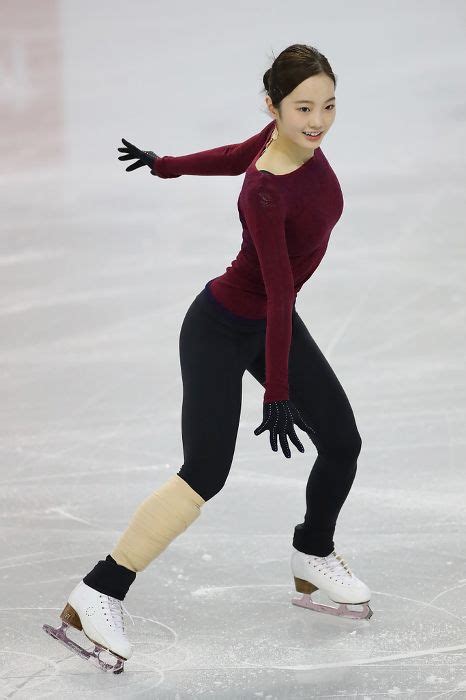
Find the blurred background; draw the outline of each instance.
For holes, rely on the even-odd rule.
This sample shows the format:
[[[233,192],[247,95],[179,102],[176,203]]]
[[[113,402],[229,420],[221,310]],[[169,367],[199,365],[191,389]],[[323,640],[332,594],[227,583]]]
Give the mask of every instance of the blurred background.
[[[191,697],[278,699],[407,696],[427,700],[466,697],[465,374],[465,3],[458,0],[307,3],[98,1],[82,0],[2,0],[0,7],[0,135],[2,139],[0,250],[0,411],[0,559],[1,603],[0,696],[5,698],[90,697],[186,698]],[[121,138],[160,155],[180,155],[246,140],[269,122],[261,78],[276,56],[292,43],[307,43],[324,53],[337,76],[336,120],[320,145],[340,181],[346,203],[321,265],[298,295],[297,309],[339,378],[351,402],[363,442],[356,479],[336,525],[335,548],[372,590],[370,621],[339,620],[290,605],[294,589],[289,563],[293,529],[305,513],[305,484],[317,453],[310,442],[289,461],[252,434],[262,418],[263,388],[245,372],[241,420],[233,466],[224,489],[203,512],[203,517],[140,574],[124,602],[136,624],[126,623],[134,652],[121,677],[102,673],[44,634],[42,623],[55,624],[72,588],[113,546],[140,502],[183,464],[181,433],[182,386],[178,352],[178,335],[186,310],[208,280],[223,273],[241,247],[241,226],[235,204],[245,176],[156,178],[145,167],[129,173],[118,159]]]

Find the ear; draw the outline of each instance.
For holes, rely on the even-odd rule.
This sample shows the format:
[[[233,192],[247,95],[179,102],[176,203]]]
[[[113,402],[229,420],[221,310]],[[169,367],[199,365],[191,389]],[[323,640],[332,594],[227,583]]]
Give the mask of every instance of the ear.
[[[265,98],[265,102],[271,118],[276,119],[277,117],[276,111],[274,107],[273,106],[271,98],[267,95]]]

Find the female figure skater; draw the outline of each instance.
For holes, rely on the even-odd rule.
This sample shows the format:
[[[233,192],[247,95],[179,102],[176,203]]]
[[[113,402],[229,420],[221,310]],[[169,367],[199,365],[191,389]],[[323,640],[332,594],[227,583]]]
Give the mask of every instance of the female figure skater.
[[[337,517],[354,481],[362,443],[351,406],[340,382],[295,309],[297,293],[323,259],[331,232],[343,212],[343,199],[339,183],[319,144],[335,120],[335,76],[325,56],[309,45],[294,44],[281,52],[263,78],[267,108],[273,119],[261,131],[246,141],[188,155],[159,157],[153,151],[143,151],[124,139],[119,160],[137,160],[125,169],[129,172],[146,165],[158,178],[174,178],[183,175],[245,175],[237,206],[243,230],[241,250],[224,274],[209,281],[191,304],[181,326],[179,345],[183,385],[182,430],[184,461],[182,468],[142,502],[110,555],[101,561],[74,587],[60,616],[63,622],[59,630],[44,624],[44,629],[82,656],[113,672],[121,672],[132,651],[124,629],[122,601],[136,576],[199,517],[202,506],[223,488],[232,463],[240,417],[243,373],[247,370],[265,387],[262,422],[253,432],[257,436],[268,430],[272,450],[278,452],[277,437],[285,457],[291,458],[288,437],[301,453],[305,450],[293,427],[301,428],[317,447],[317,457],[307,480],[305,521],[295,526],[290,561],[296,589],[304,596],[291,602],[322,612],[360,618],[370,618],[370,590],[335,552],[333,538]],[[93,652],[85,651],[65,635],[68,624],[82,630],[96,645]],[[311,592],[321,588],[339,607],[320,605],[311,600]],[[98,658],[103,648],[118,658],[113,666]],[[363,604],[363,610],[352,611],[347,604]]]

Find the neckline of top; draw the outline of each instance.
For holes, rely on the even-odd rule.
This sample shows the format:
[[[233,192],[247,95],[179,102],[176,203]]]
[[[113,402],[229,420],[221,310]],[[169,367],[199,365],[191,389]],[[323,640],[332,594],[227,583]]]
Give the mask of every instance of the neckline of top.
[[[279,174],[271,173],[270,171],[258,169],[256,166],[257,161],[261,156],[265,152],[266,148],[261,152],[258,155],[253,162],[253,167],[256,172],[264,172],[269,174],[275,177],[286,177],[294,174],[303,170],[311,162],[315,161],[316,154],[320,147],[315,149],[313,156],[304,162],[304,163],[293,170],[287,173]]]

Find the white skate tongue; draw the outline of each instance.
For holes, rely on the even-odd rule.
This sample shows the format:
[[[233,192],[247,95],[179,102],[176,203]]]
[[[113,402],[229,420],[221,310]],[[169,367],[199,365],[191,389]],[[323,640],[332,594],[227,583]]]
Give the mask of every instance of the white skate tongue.
[[[123,610],[129,617],[134,625],[134,621],[128,610],[124,606],[122,601],[113,597],[108,596],[108,601],[110,610],[117,627],[122,631],[124,627],[123,618]]]

